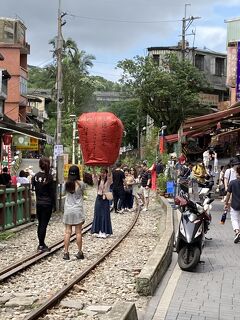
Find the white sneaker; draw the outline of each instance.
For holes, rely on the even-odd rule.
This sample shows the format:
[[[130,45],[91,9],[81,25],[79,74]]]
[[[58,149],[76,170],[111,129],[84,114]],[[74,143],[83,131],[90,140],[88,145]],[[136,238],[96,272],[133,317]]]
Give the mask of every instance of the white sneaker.
[[[149,210],[145,207],[145,209],[144,207],[142,211],[146,212],[147,211]]]
[[[102,233],[101,238],[106,238],[107,237],[106,233]]]
[[[100,230],[99,233],[95,236],[98,238],[102,238],[102,232]]]

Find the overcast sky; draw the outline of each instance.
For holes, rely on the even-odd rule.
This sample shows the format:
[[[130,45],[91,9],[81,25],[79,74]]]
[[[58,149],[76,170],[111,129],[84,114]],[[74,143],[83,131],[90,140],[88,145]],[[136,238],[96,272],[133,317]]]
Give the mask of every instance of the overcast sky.
[[[96,60],[90,74],[99,75],[114,81],[118,80],[120,71],[115,69],[117,61],[127,58],[132,58],[137,55],[146,55],[146,48],[155,46],[174,45],[180,40],[181,28],[181,20],[184,15],[185,3],[192,4],[187,7],[187,16],[202,17],[194,21],[187,33],[191,33],[195,29],[195,37],[188,36],[189,43],[201,48],[205,47],[214,51],[226,52],[226,25],[223,20],[234,18],[240,11],[240,0],[195,0],[189,1],[175,0],[61,0],[62,11],[69,13],[65,18],[67,23],[63,28],[64,39],[70,37],[77,42],[80,49],[94,55]],[[57,33],[57,20],[58,0],[0,0],[1,10],[0,16],[13,18],[19,16],[24,22],[27,28],[27,41],[31,47],[31,53],[28,59],[28,64],[43,66],[50,61],[52,56],[51,49],[48,43]]]

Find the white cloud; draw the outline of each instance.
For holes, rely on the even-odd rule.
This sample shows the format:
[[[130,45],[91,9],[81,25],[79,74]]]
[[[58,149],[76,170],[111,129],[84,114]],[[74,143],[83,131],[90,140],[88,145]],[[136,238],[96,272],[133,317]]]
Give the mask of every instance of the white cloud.
[[[142,52],[146,47],[166,45],[174,45],[179,41],[181,32],[181,20],[184,15],[184,11],[186,0],[67,0],[62,0],[62,10],[74,15],[65,17],[67,23],[63,28],[64,37],[72,37],[77,43],[79,48],[97,56],[104,62],[110,62],[133,56]],[[29,0],[1,0],[1,16],[14,17],[17,13],[24,21],[27,28],[27,40],[31,46],[31,54],[28,59],[30,63],[39,64],[52,56],[48,42],[57,32],[57,14],[58,0],[43,0],[39,1]],[[197,31],[195,44],[200,47],[205,46],[213,50],[225,50],[226,33],[224,19],[230,18],[225,15],[240,12],[240,0],[191,0],[191,6],[187,6],[187,16],[202,16],[201,20],[196,20],[189,29],[191,33],[191,28],[197,26]],[[129,23],[117,22],[117,20],[134,21],[144,22],[148,21],[175,20],[171,22],[153,23]],[[106,73],[115,74],[115,71],[111,72],[110,67],[106,66]],[[193,37],[188,37],[191,45]],[[105,70],[103,64],[101,71]],[[234,6],[234,12],[230,9]],[[227,14],[223,11],[225,7]]]
[[[220,27],[207,27],[201,26],[196,29],[196,36],[195,45],[202,48],[205,47],[214,51],[226,52],[226,28]]]

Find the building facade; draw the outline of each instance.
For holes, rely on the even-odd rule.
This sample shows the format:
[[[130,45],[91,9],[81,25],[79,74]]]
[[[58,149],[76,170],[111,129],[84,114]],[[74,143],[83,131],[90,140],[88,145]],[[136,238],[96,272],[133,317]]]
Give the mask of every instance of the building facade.
[[[226,85],[227,59],[227,55],[222,53],[211,51],[212,50],[194,48],[186,47],[185,58],[189,60],[192,64],[202,72],[203,72],[206,78],[208,85],[204,91],[200,93],[200,98],[202,103],[206,104],[220,108],[223,102],[229,99],[227,86]],[[167,54],[174,53],[181,59],[182,55],[182,48],[180,44],[179,46],[159,47],[152,47],[148,48],[148,55],[152,57],[156,64],[161,65],[163,60]]]
[[[229,88],[230,92],[231,104],[233,104],[240,100],[240,18],[234,18],[226,21],[227,27],[227,85]]]
[[[26,40],[26,28],[23,23],[23,22],[18,19],[4,18],[0,18],[0,49],[1,53],[4,57],[4,61],[0,61],[0,69],[6,69],[11,76],[11,78],[8,83],[8,94],[3,111],[6,116],[17,123],[26,122],[27,93],[28,68],[27,67],[27,56],[30,52],[30,47]]]

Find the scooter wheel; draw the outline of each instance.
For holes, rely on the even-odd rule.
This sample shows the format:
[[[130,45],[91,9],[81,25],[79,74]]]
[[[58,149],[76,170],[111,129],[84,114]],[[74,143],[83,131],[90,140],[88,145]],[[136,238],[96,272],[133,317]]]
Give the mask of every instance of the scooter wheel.
[[[178,258],[178,263],[180,268],[185,271],[190,271],[194,268],[195,268],[198,263],[200,259],[200,250],[198,247],[194,246],[185,246],[179,251]]]

